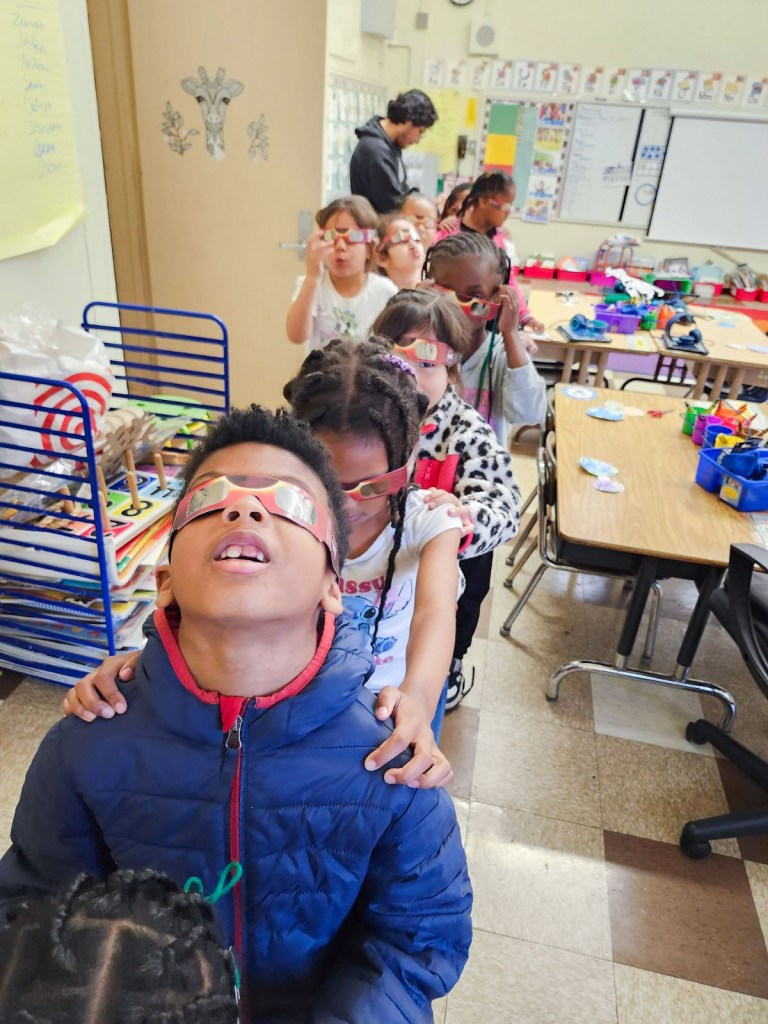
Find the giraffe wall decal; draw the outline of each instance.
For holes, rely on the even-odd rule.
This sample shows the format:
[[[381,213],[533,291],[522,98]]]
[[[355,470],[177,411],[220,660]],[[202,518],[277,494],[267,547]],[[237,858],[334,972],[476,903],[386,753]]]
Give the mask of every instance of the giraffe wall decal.
[[[200,106],[206,132],[206,143],[208,154],[218,161],[224,157],[224,138],[223,131],[227,108],[231,100],[243,92],[244,86],[242,82],[234,79],[225,80],[225,70],[219,66],[214,80],[209,78],[204,67],[198,67],[199,80],[193,77],[184,78],[181,82],[182,88],[196,99]]]

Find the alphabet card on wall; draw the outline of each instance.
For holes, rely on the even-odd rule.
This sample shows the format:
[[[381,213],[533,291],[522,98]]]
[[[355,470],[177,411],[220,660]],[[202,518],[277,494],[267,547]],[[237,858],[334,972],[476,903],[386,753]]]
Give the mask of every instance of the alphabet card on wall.
[[[558,77],[558,63],[538,62],[536,72],[535,92],[553,93],[557,87]]]
[[[448,88],[465,88],[467,76],[467,61],[464,59],[456,59],[448,62],[447,67],[447,84]]]
[[[626,68],[613,68],[607,74],[607,82],[606,97],[609,99],[617,99],[621,97],[627,78],[628,73]]]
[[[585,67],[582,72],[582,94],[589,98],[597,98],[603,91],[605,68],[602,66]]]
[[[714,105],[717,100],[723,75],[722,72],[713,72],[700,72],[698,84],[695,96],[695,102],[704,105]]]
[[[673,82],[673,71],[660,69],[654,69],[651,74],[650,89],[650,99],[668,100],[671,94]]]
[[[651,69],[630,69],[628,73],[626,84],[624,91],[625,97],[634,102],[640,102],[647,99],[649,91],[651,75]]]
[[[424,83],[425,87],[438,88],[443,88],[445,81],[445,60],[436,58],[429,58],[425,61],[424,76]]]
[[[746,83],[746,75],[742,74],[726,74],[723,76],[720,97],[720,101],[723,105],[730,106],[735,106],[740,104],[744,91]]]
[[[513,80],[513,61],[495,60],[493,62],[490,88],[493,90],[503,90],[507,91],[511,89]]]
[[[756,75],[748,76],[742,99],[742,105],[752,109],[759,109],[765,105],[768,94],[768,77],[761,77]]]
[[[671,97],[675,102],[690,102],[695,98],[698,79],[698,73],[694,71],[678,71],[674,73]]]
[[[581,66],[577,64],[560,64],[558,78],[557,91],[566,95],[573,95],[579,91],[579,87],[581,75]]]
[[[534,87],[536,78],[536,62],[526,61],[515,61],[513,65],[513,87],[514,91],[532,91]]]
[[[491,60],[487,58],[483,58],[473,62],[471,69],[471,85],[473,89],[480,90],[487,90],[489,86],[491,67]]]

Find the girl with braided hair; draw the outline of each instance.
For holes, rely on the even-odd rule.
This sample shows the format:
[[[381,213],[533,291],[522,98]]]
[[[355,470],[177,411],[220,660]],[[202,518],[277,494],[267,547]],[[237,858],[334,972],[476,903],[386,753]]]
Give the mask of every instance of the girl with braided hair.
[[[515,200],[515,184],[512,176],[501,170],[482,173],[474,182],[463,200],[456,216],[447,224],[441,223],[436,235],[436,242],[458,233],[478,233],[487,237],[511,259],[515,256],[514,246],[505,235],[503,227]],[[520,327],[527,327],[536,332],[544,332],[544,326],[531,315],[510,265],[505,282],[514,290],[518,298]],[[535,345],[531,345],[530,351],[535,351]]]
[[[471,334],[469,351],[462,363],[462,375],[466,390],[465,397],[491,426],[500,444],[506,449],[509,427],[514,424],[533,424],[543,422],[546,412],[545,382],[532,364],[519,329],[519,305],[516,293],[506,282],[509,278],[510,266],[506,254],[483,235],[475,232],[463,232],[444,238],[428,251],[422,274],[434,287],[453,296],[467,317]]]
[[[342,571],[341,586],[344,607],[371,644],[377,667],[367,685],[379,694],[377,715],[384,719],[394,714],[396,727],[391,738],[366,760],[366,768],[379,767],[412,743],[415,757],[404,769],[388,771],[385,780],[425,785],[443,784],[452,774],[434,739],[440,734],[455,626],[455,613],[459,576],[456,557],[466,520],[451,506],[429,508],[423,492],[407,490],[419,439],[420,421],[427,408],[427,398],[419,392],[415,375],[407,362],[391,354],[389,343],[374,336],[358,346],[345,341],[332,341],[324,350],[311,353],[283,391],[296,417],[307,422],[326,447],[347,498],[347,518],[350,529],[350,552]]]
[[[221,946],[211,908],[200,895],[183,893],[167,875],[151,870],[121,870],[101,882],[81,874],[64,893],[15,910],[10,926],[0,931],[0,1023],[5,1024],[164,1024],[238,1024],[234,961]]]

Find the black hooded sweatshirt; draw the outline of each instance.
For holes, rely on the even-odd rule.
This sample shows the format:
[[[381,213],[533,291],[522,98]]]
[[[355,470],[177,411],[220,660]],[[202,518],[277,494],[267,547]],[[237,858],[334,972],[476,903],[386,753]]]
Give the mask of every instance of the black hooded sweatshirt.
[[[409,190],[401,148],[391,141],[382,127],[380,117],[374,116],[364,125],[354,130],[359,140],[350,160],[350,186],[352,194],[365,196],[379,214],[387,213],[394,209]]]

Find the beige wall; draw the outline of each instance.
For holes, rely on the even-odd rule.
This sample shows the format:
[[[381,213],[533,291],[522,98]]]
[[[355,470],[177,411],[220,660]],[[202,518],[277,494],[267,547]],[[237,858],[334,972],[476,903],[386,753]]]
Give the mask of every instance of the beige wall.
[[[303,352],[285,339],[284,321],[295,279],[303,267],[295,252],[280,251],[279,242],[297,242],[299,209],[317,210],[321,200],[324,81],[325,0],[281,0],[279,6],[267,0],[221,0],[214,6],[202,0],[129,0],[138,129],[152,291],[155,304],[202,310],[220,315],[230,330],[232,395],[236,405],[257,400],[275,406],[281,399],[281,387],[298,365]],[[218,66],[245,84],[244,92],[229,103],[225,124],[226,158],[217,163],[207,154],[201,114],[194,98],[181,90],[180,79],[196,75],[200,64],[213,76]],[[183,115],[185,127],[201,131],[184,157],[171,152],[161,132],[163,107],[168,99]],[[269,129],[269,161],[253,163],[248,157],[247,125],[264,112]]]
[[[468,26],[473,18],[490,16],[498,26],[501,58],[563,61],[610,66],[643,66],[768,73],[768,2],[757,0],[734,8],[732,17],[720,0],[647,0],[609,4],[604,0],[549,0],[545,3],[525,3],[518,0],[476,0],[467,7],[457,7],[445,0],[397,0],[395,47],[377,42],[368,44],[356,61],[364,78],[377,71],[370,54],[384,52],[384,66],[376,76],[386,83],[392,95],[406,86],[421,87],[425,58],[467,56]],[[520,255],[545,249],[559,255],[591,255],[612,228],[556,222],[543,226],[512,220],[510,224]],[[650,255],[688,255],[696,262],[715,257],[707,248],[646,243],[641,250]],[[749,258],[756,267],[768,270],[768,257],[762,254],[734,252],[736,260]],[[420,10],[429,13],[429,28],[425,31],[415,30],[415,16]],[[462,171],[471,175],[475,168],[466,160]]]

